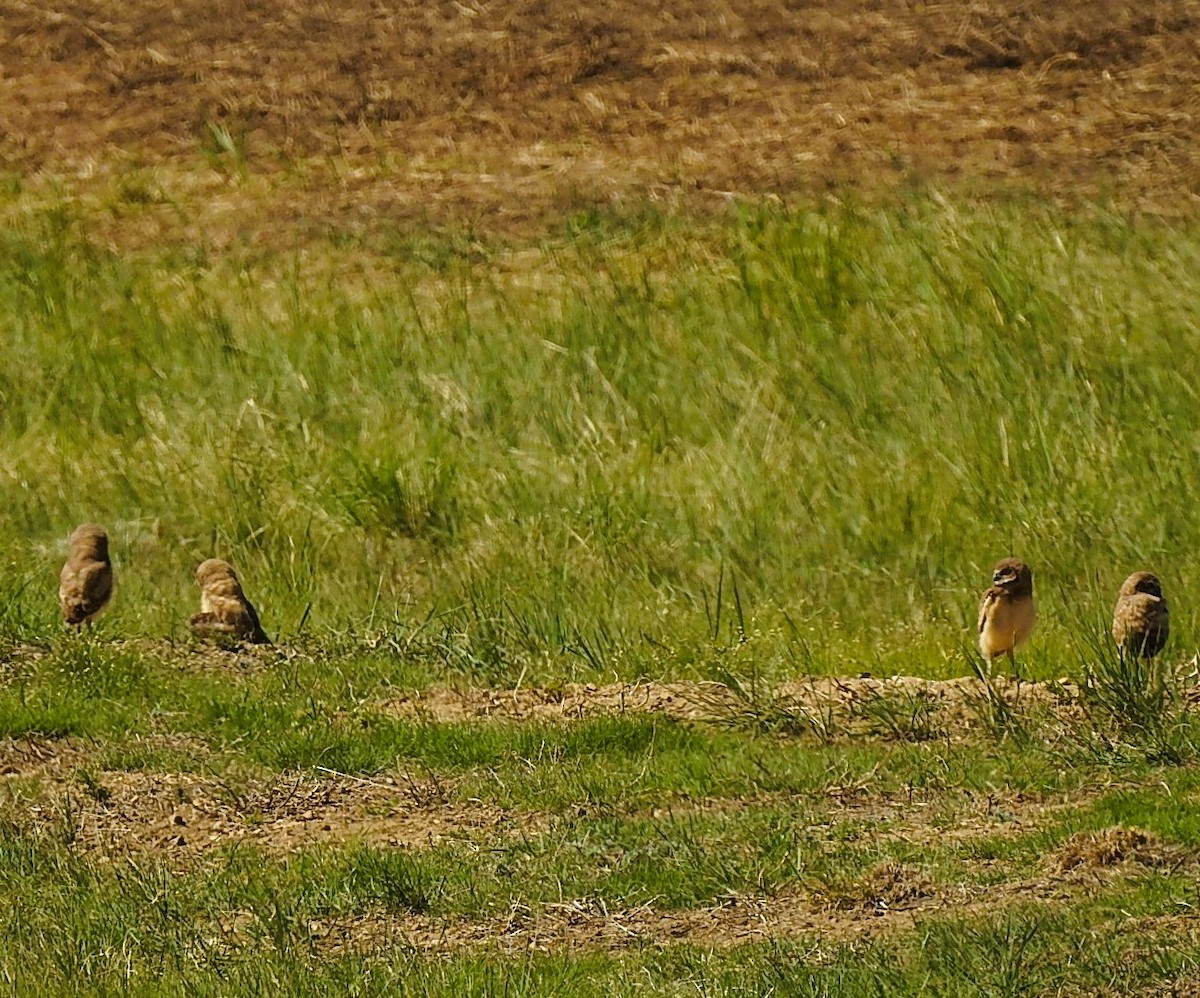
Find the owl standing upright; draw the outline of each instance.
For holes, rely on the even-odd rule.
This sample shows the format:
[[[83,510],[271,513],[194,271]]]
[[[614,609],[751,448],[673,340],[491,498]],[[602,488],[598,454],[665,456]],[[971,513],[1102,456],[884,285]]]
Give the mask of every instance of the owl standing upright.
[[[991,662],[1001,655],[1006,655],[1015,666],[1013,655],[1028,639],[1036,625],[1036,613],[1033,598],[1032,572],[1027,564],[1015,558],[1005,558],[997,563],[993,572],[993,585],[984,592],[979,609],[979,647],[984,658]]]

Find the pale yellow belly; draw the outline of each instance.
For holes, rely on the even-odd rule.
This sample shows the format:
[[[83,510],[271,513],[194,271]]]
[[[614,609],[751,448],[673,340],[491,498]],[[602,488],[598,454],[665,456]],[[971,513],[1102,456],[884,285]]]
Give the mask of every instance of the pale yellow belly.
[[[1037,621],[1032,598],[1016,601],[999,601],[993,605],[980,635],[980,651],[988,659],[1020,648],[1029,638]]]

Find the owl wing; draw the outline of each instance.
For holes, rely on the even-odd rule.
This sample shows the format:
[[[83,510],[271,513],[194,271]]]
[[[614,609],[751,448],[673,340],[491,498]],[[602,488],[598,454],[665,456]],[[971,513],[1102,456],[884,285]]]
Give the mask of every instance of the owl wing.
[[[978,620],[978,633],[982,634],[985,628],[991,609],[999,599],[1003,591],[995,587],[992,587],[985,591],[980,602]]]
[[[1126,598],[1121,596],[1117,601],[1113,611],[1112,634],[1114,641],[1118,647],[1124,646],[1131,623],[1129,619],[1130,613]]]
[[[258,615],[254,607],[248,599],[243,599],[244,608],[249,622],[248,635],[251,642],[259,644],[272,644],[262,628]]]

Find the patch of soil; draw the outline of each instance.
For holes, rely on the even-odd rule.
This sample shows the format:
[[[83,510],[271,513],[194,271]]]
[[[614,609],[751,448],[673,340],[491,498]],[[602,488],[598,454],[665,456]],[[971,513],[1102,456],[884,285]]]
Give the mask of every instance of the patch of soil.
[[[400,944],[422,950],[450,951],[465,949],[497,950],[505,954],[590,949],[614,950],[680,944],[724,948],[775,937],[808,936],[849,941],[896,925],[898,920],[911,924],[908,912],[882,919],[857,913],[847,914],[812,905],[803,897],[735,898],[713,907],[691,910],[658,910],[650,906],[613,910],[596,898],[529,908],[520,905],[503,917],[481,920],[441,919],[424,916],[368,915],[353,919],[326,922],[314,926],[314,943],[335,953],[369,951]]]
[[[957,740],[978,733],[985,690],[973,677],[942,681],[903,677],[812,677],[791,681],[775,689],[736,690],[718,682],[571,684],[551,688],[487,689],[434,688],[385,702],[379,708],[387,714],[444,723],[484,719],[523,721],[536,719],[560,721],[628,714],[659,714],[680,721],[752,724],[831,737],[843,734],[889,737],[901,740]],[[1016,683],[1000,678],[993,683],[996,693],[1009,708],[1071,713],[1077,701],[1078,689],[1066,680],[1043,683]]]
[[[1139,990],[1136,994],[1147,998],[1200,998],[1200,977],[1190,972],[1173,981],[1157,983],[1143,990]]]
[[[61,782],[71,778],[81,769],[94,765],[96,760],[113,747],[104,742],[79,738],[53,738],[28,736],[14,739],[0,739],[0,788],[4,777],[34,777],[51,781]],[[199,739],[178,735],[152,735],[137,740],[136,746],[152,751],[185,751],[195,758],[202,758],[208,754],[208,747]]]
[[[92,0],[63,0],[51,7],[22,0],[0,0],[0,165],[11,171],[90,176],[115,168],[209,165],[217,186],[195,202],[212,220],[249,175],[277,174],[290,180],[286,201],[258,204],[260,230],[321,220],[339,227],[428,219],[507,229],[633,194],[698,200],[820,191],[830,185],[893,186],[921,178],[971,178],[988,189],[1015,180],[1067,197],[1121,188],[1162,211],[1194,210],[1200,186],[1200,4],[1195,0],[1068,0],[1050,5],[1014,0],[952,4],[773,3],[766,0],[684,0],[667,8],[610,0],[580,6],[534,0],[350,1],[320,6],[293,0],[262,6],[239,0],[118,5]],[[203,220],[179,220],[165,197],[163,223],[203,230]],[[135,188],[129,206],[155,197]],[[251,225],[245,210],[228,224]]]
[[[3,749],[24,767],[19,772],[48,780],[50,784],[7,794],[0,779],[6,817],[29,829],[62,828],[80,848],[107,855],[158,850],[183,865],[221,847],[246,841],[274,854],[355,841],[406,848],[426,847],[449,839],[492,840],[514,834],[539,836],[561,822],[586,817],[596,809],[587,804],[559,815],[509,811],[481,800],[454,801],[449,782],[400,774],[369,779],[332,774],[325,778],[292,775],[263,780],[178,773],[97,771],[95,763],[102,745],[12,740]],[[797,823],[813,841],[943,841],[1024,835],[1066,811],[1084,806],[1105,788],[1081,789],[1064,798],[1018,793],[975,794],[955,788],[881,792],[864,785],[830,785],[822,795],[757,794],[742,798],[681,798],[614,815],[630,820],[674,820],[696,815],[726,814],[760,806],[794,810]],[[882,909],[907,902],[903,877],[910,871],[882,869],[859,890],[830,897],[834,904],[860,903]]]
[[[639,682],[627,684],[565,684],[559,688],[465,689],[435,688],[387,702],[382,708],[386,713],[443,723],[495,718],[511,721],[546,720],[577,720],[599,716],[656,713],[682,720],[701,720],[712,717],[714,711],[707,701],[711,697],[724,698],[728,690],[720,683],[672,683]]]
[[[903,676],[881,678],[862,676],[858,677],[807,677],[783,684],[775,692],[781,707],[801,708],[811,717],[821,716],[829,730],[859,735],[874,735],[906,741],[952,741],[979,734],[985,718],[996,710],[989,697],[1011,711],[1066,716],[1077,713],[1078,687],[1067,679],[1039,682],[1017,682],[1000,675],[993,679],[990,691],[975,677],[934,680]]]
[[[886,912],[915,907],[934,897],[937,892],[934,884],[923,872],[906,864],[887,861],[881,863],[868,872],[865,876],[836,898],[837,907],[845,909],[862,909],[878,912]]]
[[[94,745],[73,739],[47,739],[33,737],[17,739],[5,739],[0,742],[0,777],[23,777],[39,775],[59,776],[67,772],[73,772],[87,755],[95,751]]]
[[[246,843],[277,854],[320,845],[335,845],[353,841],[407,848],[432,845],[446,838],[536,830],[540,818],[514,814],[480,801],[457,803],[447,799],[445,785],[398,776],[370,780],[339,776],[321,780],[291,775],[240,785],[232,781],[179,774],[108,772],[83,780],[69,792],[59,792],[25,808],[22,819],[28,823],[66,822],[78,847],[108,854],[163,849],[184,859],[235,843]]]
[[[583,899],[569,903],[515,908],[505,916],[486,919],[441,919],[428,916],[377,914],[314,923],[313,944],[334,953],[368,952],[396,945],[431,951],[496,950],[505,954],[590,949],[617,951],[628,948],[661,947],[684,944],[721,950],[768,939],[801,938],[848,944],[885,932],[910,930],[928,917],[975,917],[993,914],[1008,904],[1035,901],[1053,903],[1070,902],[1078,885],[1075,881],[1053,878],[994,886],[986,891],[951,889],[935,893],[912,885],[898,892],[909,896],[898,907],[855,905],[834,909],[822,900],[800,895],[731,898],[711,908],[663,911],[649,906],[619,910],[610,909],[600,899]]]
[[[169,639],[143,638],[123,638],[111,640],[113,650],[131,651],[162,665],[188,673],[220,672],[246,674],[277,666],[282,662],[307,657],[308,653],[300,649],[245,642],[225,644],[193,638],[177,641]]]

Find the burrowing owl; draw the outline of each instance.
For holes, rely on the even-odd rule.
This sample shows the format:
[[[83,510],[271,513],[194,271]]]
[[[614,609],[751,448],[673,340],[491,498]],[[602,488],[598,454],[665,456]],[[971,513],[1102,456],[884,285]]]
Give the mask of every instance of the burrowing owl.
[[[201,612],[190,617],[190,627],[198,634],[209,636],[223,636],[248,640],[253,643],[271,643],[261,626],[255,609],[245,596],[235,571],[228,562],[218,559],[208,559],[199,565],[196,571],[196,580],[201,589]]]
[[[1124,654],[1150,658],[1158,654],[1166,643],[1169,632],[1169,612],[1159,579],[1150,572],[1139,571],[1130,575],[1121,586],[1113,615],[1112,633],[1117,646]]]
[[[59,598],[64,620],[68,625],[79,626],[92,621],[108,604],[113,590],[113,575],[108,549],[107,532],[95,523],[86,523],[77,527],[70,535],[68,557],[60,572]]]
[[[1015,558],[1006,558],[996,564],[993,574],[993,585],[983,593],[979,613],[979,645],[982,655],[990,662],[1001,655],[1007,655],[1012,663],[1014,651],[1025,643],[1034,629],[1036,618],[1033,596],[1032,572],[1027,564]]]

